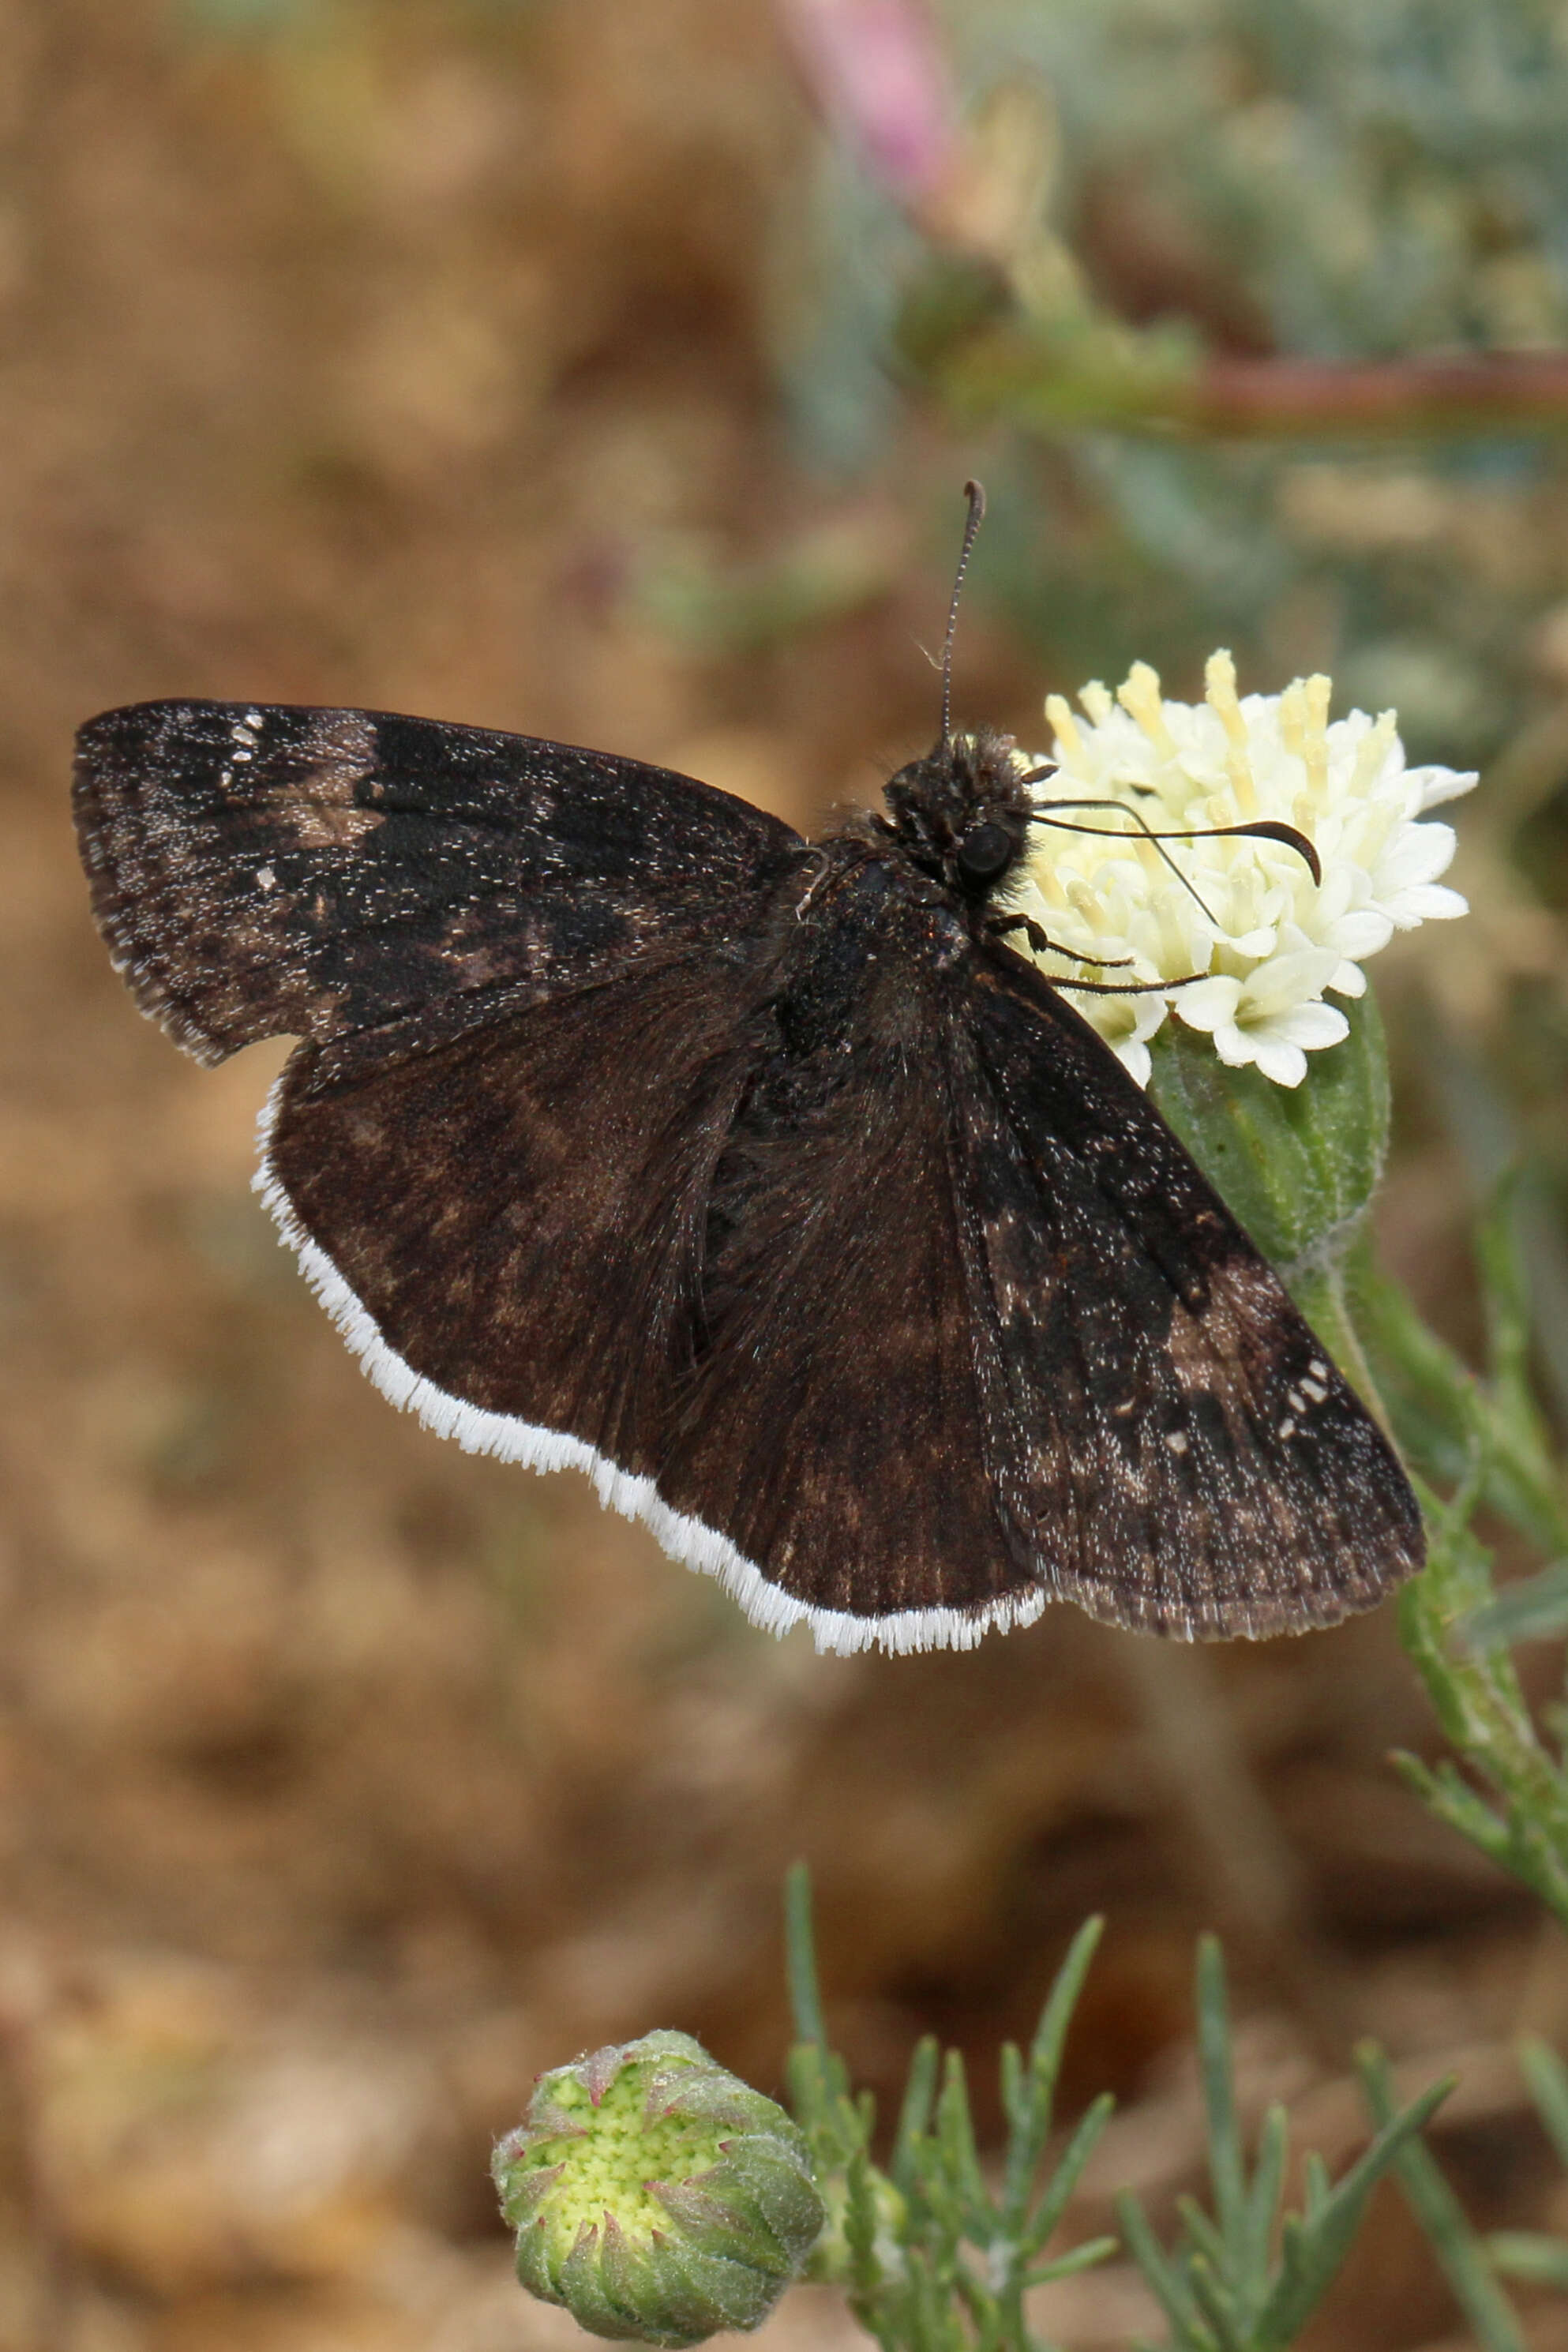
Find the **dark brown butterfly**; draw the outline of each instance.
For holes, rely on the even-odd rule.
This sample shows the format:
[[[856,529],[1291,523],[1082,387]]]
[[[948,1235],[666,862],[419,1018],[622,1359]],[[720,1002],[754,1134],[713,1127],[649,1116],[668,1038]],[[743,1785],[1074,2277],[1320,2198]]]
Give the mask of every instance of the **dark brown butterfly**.
[[[1007,939],[1007,892],[1036,805],[1005,738],[950,734],[888,784],[886,814],[858,816],[816,843],[719,790],[626,758],[462,726],[363,711],[167,701],[104,713],[79,732],[75,810],[98,922],[139,1003],[205,1062],[273,1034],[300,1038],[267,1109],[260,1189],[326,1307],[381,1390],[471,1451],[591,1472],[602,1501],[645,1522],[671,1555],[717,1576],[757,1623],[779,1632],[804,1618],[822,1648],[963,1646],[1067,1598],[1106,1622],[1185,1636],[1264,1635],[1330,1623],[1376,1601],[1421,1562],[1419,1513],[1391,1450],[1270,1270],[1110,1049]]]

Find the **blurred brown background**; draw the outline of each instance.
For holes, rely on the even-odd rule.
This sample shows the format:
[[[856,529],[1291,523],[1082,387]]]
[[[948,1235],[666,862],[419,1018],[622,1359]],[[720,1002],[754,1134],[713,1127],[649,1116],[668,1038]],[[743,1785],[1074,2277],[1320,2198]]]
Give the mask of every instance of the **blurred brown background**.
[[[902,398],[856,463],[832,472],[787,410],[820,133],[763,0],[572,0],[565,5],[310,7],[266,25],[141,0],[0,0],[0,963],[1,1845],[0,2345],[7,2352],[509,2352],[582,2339],[512,2286],[485,2165],[540,2066],[659,2024],[689,2029],[762,2087],[776,2086],[787,2038],[777,1916],[782,1870],[803,1855],[816,1873],[831,2023],[858,2074],[889,2100],[921,2031],[963,2043],[985,2109],[999,2040],[1024,2032],[1070,1932],[1091,1907],[1110,1918],[1072,2045],[1071,2089],[1122,2102],[1072,2224],[1087,2233],[1125,2181],[1165,2209],[1201,2156],[1188,2035],[1194,1932],[1224,1928],[1236,1981],[1246,2097],[1290,2096],[1313,2143],[1342,2161],[1363,2128],[1345,2072],[1355,2035],[1376,2032],[1418,2080],[1463,2064],[1438,2147],[1479,2221],[1541,2222],[1552,2174],[1507,2053],[1517,2028],[1563,2029],[1568,1979],[1531,1905],[1398,1790],[1384,1755],[1434,1737],[1387,1613],[1327,1636],[1196,1657],[1163,1653],[1062,1612],[963,1658],[819,1660],[801,1634],[776,1644],[563,1475],[545,1481],[447,1449],[370,1391],[248,1193],[254,1119],[280,1052],[203,1073],[137,1016],[91,929],[67,817],[70,730],[100,707],[174,692],[401,708],[604,745],[700,774],[807,824],[930,740],[938,639],[966,470],[1016,460]],[[1314,2343],[1394,2347],[1463,2338],[1403,2210],[1387,2195]],[[1462,1337],[1464,1181],[1455,1145],[1416,1105],[1384,1207],[1390,1254]],[[959,707],[1038,738],[1044,659],[982,574],[961,638]],[[1061,2289],[1042,2324],[1085,2348],[1154,2324],[1121,2267]],[[1557,918],[1463,870],[1526,956],[1559,957]],[[830,2297],[798,2293],[772,2326],[806,2345],[847,2332]],[[1302,533],[1375,528],[1356,485],[1327,504],[1317,467]],[[1434,529],[1487,542],[1483,493],[1462,484]],[[1534,538],[1525,600],[1539,616],[1568,583]],[[1310,604],[1279,625],[1281,661],[1317,659]],[[1071,506],[1014,511],[1013,535],[1070,533]]]

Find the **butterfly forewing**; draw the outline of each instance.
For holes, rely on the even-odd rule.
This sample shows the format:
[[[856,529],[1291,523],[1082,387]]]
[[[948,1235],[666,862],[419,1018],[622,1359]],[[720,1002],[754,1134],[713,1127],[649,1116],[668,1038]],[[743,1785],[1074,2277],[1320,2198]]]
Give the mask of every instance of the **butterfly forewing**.
[[[722,923],[726,901],[800,851],[799,837],[779,821],[710,787],[640,762],[511,735],[375,712],[167,701],[107,712],[79,734],[75,811],[99,922],[141,1003],[200,1058],[212,1061],[267,1034],[340,1039],[400,1019],[430,1039],[624,968],[660,940]]]

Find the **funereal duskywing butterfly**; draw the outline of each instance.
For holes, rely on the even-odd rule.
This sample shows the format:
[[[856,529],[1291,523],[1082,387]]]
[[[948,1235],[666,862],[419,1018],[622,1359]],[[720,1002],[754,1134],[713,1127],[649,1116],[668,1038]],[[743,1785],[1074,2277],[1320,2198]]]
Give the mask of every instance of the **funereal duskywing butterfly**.
[[[888,814],[859,814],[816,844],[720,790],[626,758],[472,728],[364,711],[169,701],[106,712],[79,731],[75,810],[98,922],[139,1003],[204,1062],[278,1034],[301,1038],[267,1108],[259,1188],[331,1315],[384,1393],[470,1450],[591,1472],[602,1500],[647,1524],[673,1556],[716,1575],[756,1622],[778,1632],[805,1618],[822,1648],[965,1646],[1065,1597],[1107,1622],[1185,1636],[1264,1635],[1328,1623],[1374,1602],[1421,1561],[1420,1517],[1391,1450],[1268,1267],[1106,1045],[1006,939],[1006,892],[1035,806],[1005,738],[950,733],[886,787]]]

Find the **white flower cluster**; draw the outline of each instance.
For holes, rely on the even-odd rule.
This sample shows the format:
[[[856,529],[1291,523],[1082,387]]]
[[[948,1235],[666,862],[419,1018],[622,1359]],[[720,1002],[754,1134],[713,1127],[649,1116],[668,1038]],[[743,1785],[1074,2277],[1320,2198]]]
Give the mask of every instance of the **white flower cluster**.
[[[1330,678],[1298,679],[1279,696],[1238,698],[1231,655],[1218,651],[1208,660],[1205,705],[1164,701],[1153,669],[1136,664],[1114,698],[1098,682],[1081,690],[1082,720],[1055,694],[1046,703],[1058,769],[1035,786],[1041,805],[1071,798],[1124,803],[1058,812],[1082,833],[1037,824],[1025,876],[1009,906],[1032,918],[1061,953],[1039,960],[1142,1084],[1150,1074],[1148,1042],[1170,1013],[1211,1036],[1223,1062],[1256,1065],[1272,1081],[1294,1087],[1306,1074],[1306,1052],[1335,1044],[1348,1033],[1344,1013],[1323,1002],[1324,991],[1357,997],[1366,987],[1359,964],[1400,929],[1467,912],[1464,898],[1436,881],[1452,858],[1456,837],[1447,824],[1416,821],[1427,808],[1471,788],[1476,773],[1406,766],[1393,712],[1329,720]],[[1144,833],[1234,826],[1261,820],[1282,822],[1308,837],[1321,865],[1321,885],[1296,849],[1270,839],[1210,837],[1153,845]],[[1148,994],[1074,994],[1068,973],[1089,982],[1148,981]],[[1204,977],[1165,994],[1161,986],[1196,972]],[[1087,960],[1122,959],[1127,968],[1105,971]]]

